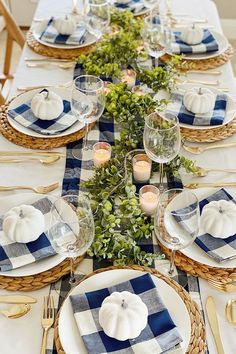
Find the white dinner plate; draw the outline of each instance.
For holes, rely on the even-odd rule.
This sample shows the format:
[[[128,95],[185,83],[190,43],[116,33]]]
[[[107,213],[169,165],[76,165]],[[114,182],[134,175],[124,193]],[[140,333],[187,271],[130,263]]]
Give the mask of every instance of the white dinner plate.
[[[213,267],[222,268],[236,268],[236,259],[222,262],[221,263],[217,262],[212,258],[207,255],[196,243],[193,243],[193,244],[182,250],[181,251],[182,253],[191,259],[205,265]],[[209,196],[215,192],[216,192],[216,189],[205,188],[203,189],[198,189],[193,192],[197,195],[199,201]],[[233,190],[229,190],[229,194],[236,198],[236,196],[233,192]]]
[[[52,43],[47,42],[41,39],[40,38],[40,37],[42,33],[45,29],[48,23],[49,19],[46,19],[40,23],[33,28],[33,35],[38,42],[49,47],[61,49],[73,49],[85,47],[90,45],[96,42],[97,40],[97,38],[95,36],[88,32],[87,33],[85,37],[85,41],[83,44],[73,45],[62,44]]]
[[[183,354],[186,352],[190,340],[191,332],[191,324],[188,311],[183,301],[174,289],[161,279],[151,275],[161,297],[180,333],[183,339],[181,345],[181,349],[177,352]],[[61,308],[59,319],[59,335],[62,346],[66,354],[88,354],[77,327],[69,297],[67,297]],[[78,286],[73,289],[70,295],[92,291],[118,284],[144,274],[144,272],[140,271],[124,269],[117,269],[104,272],[94,275],[81,282]]]
[[[78,121],[71,126],[71,127],[64,131],[60,133],[52,135],[44,135],[37,132],[28,128],[23,126],[17,122],[8,115],[7,114],[7,118],[11,126],[18,131],[26,135],[48,139],[56,137],[62,137],[74,133],[78,131],[84,127],[84,123]],[[35,94],[43,90],[43,87],[39,89],[32,90],[25,92],[13,99],[9,105],[8,110],[13,109],[14,109],[24,103],[27,102],[31,101]],[[71,89],[53,87],[55,88],[50,88],[49,90],[54,92],[59,95],[63,99],[69,101],[71,101]]]
[[[200,60],[213,58],[218,56],[227,50],[229,43],[226,37],[222,34],[214,30],[209,29],[211,30],[209,30],[215,38],[217,42],[219,47],[218,51],[211,52],[207,53],[197,54],[195,53],[183,54],[183,58],[187,60]],[[172,30],[176,32],[178,31],[181,32],[181,27],[180,29],[176,29],[176,28]],[[173,54],[170,52],[166,52],[171,55]],[[207,24],[206,27],[204,28],[207,28]]]
[[[37,274],[48,270],[54,267],[62,262],[66,258],[57,254],[55,255],[30,264],[5,272],[0,272],[0,276],[7,276],[14,277],[29,276]],[[44,193],[43,195],[32,193],[21,193],[19,194],[5,197],[1,197],[0,208],[0,215],[4,214],[11,208],[23,204],[31,204],[42,198],[46,196]],[[56,197],[51,195],[47,195],[47,196],[52,202],[55,201]],[[49,220],[45,219],[46,224],[45,227],[45,231],[49,225]]]
[[[208,86],[207,88],[216,94],[225,94],[227,97],[226,115],[222,125],[201,126],[197,125],[192,125],[188,124],[180,123],[180,127],[191,129],[199,130],[200,129],[202,130],[215,129],[227,124],[233,120],[236,116],[236,104],[233,100],[228,94],[211,87]],[[193,88],[194,87],[201,87],[199,86],[205,87],[204,85],[198,84],[182,84],[182,85],[174,91],[181,93],[183,93],[189,89]],[[154,97],[154,99],[159,99],[157,100],[163,99],[170,100],[170,98],[171,94],[164,90],[160,90]],[[168,109],[168,105],[167,104],[166,109]]]

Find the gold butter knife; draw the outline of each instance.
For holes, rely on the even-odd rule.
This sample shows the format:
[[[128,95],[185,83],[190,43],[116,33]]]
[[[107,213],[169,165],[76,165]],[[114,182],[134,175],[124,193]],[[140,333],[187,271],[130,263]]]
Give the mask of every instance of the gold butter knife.
[[[201,188],[218,187],[218,188],[225,187],[232,187],[236,186],[236,182],[214,182],[212,183],[193,183],[185,184],[184,186],[185,188],[194,189]]]
[[[224,354],[224,351],[221,339],[220,334],[217,316],[215,303],[213,297],[211,296],[209,296],[206,301],[206,310],[208,319],[211,329],[215,342],[217,349],[218,354]]]
[[[21,304],[25,304],[36,303],[37,301],[36,299],[30,296],[18,295],[0,295],[0,303],[4,303]]]

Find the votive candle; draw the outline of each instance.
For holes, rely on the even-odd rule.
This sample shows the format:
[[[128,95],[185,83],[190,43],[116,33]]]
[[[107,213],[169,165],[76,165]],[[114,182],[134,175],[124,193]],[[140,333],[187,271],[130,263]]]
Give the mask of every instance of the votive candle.
[[[146,185],[142,187],[139,192],[139,199],[140,205],[142,212],[149,216],[154,215],[157,209],[160,192],[158,188],[152,185]]]
[[[150,179],[151,173],[151,169],[152,163],[148,156],[145,154],[138,154],[134,156],[132,160],[133,170],[133,176],[135,181],[138,182],[142,183],[146,182]]]
[[[94,165],[95,167],[99,167],[109,161],[111,157],[111,146],[109,143],[103,142],[99,142],[93,145],[93,159]]]
[[[126,69],[128,70],[122,70],[122,72],[121,81],[126,83],[128,88],[131,89],[135,86],[136,80],[136,73],[135,71],[131,69]]]

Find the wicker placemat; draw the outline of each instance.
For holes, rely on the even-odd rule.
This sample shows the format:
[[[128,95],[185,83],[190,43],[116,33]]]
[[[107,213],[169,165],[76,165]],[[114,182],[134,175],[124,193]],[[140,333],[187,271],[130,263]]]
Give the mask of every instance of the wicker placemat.
[[[224,52],[217,56],[213,58],[198,60],[187,60],[183,58],[180,64],[180,69],[185,71],[192,70],[207,70],[215,68],[220,66],[228,62],[232,57],[234,52],[233,48],[230,44],[225,52]],[[169,55],[164,55],[161,59],[165,62],[170,60],[171,56]]]
[[[86,276],[82,281],[96,274],[116,269],[130,269],[140,271],[147,272],[163,280],[176,291],[183,301],[184,302],[189,314],[191,325],[191,336],[188,348],[186,353],[191,354],[204,354],[206,346],[206,336],[204,323],[197,305],[191,298],[189,295],[180,285],[170,278],[160,273],[155,269],[142,266],[134,265],[130,265],[132,266],[116,267],[112,266],[107,268],[102,268]],[[58,354],[65,354],[59,338],[58,323],[60,312],[56,316],[54,338]]]
[[[63,276],[70,272],[70,259],[66,259],[56,266],[46,271],[30,276],[13,277],[9,276],[4,276],[0,275],[0,289],[10,290],[11,291],[31,291],[43,288],[44,287],[59,280]],[[83,260],[84,256],[81,256],[76,258],[74,262],[75,266],[79,264]]]
[[[85,128],[81,129],[78,131],[65,136],[59,137],[48,138],[34,137],[30,136],[18,131],[11,126],[7,118],[7,114],[8,104],[0,107],[0,133],[8,140],[16,144],[27,148],[43,150],[51,149],[67,145],[69,143],[80,139],[84,137],[85,133]],[[95,126],[96,122],[90,124],[89,129],[91,129]]]
[[[231,136],[236,133],[236,119],[235,117],[232,121],[225,125],[210,129],[194,129],[182,128],[181,126],[181,134],[184,139],[188,141],[195,142],[212,142],[222,140],[227,138]]]
[[[70,49],[63,49],[50,47],[42,44],[37,41],[31,31],[29,31],[26,38],[26,41],[28,45],[31,49],[37,53],[45,56],[50,57],[61,59],[73,59],[82,54],[85,54],[89,52],[93,49],[95,48],[95,44],[91,45],[80,48]]]

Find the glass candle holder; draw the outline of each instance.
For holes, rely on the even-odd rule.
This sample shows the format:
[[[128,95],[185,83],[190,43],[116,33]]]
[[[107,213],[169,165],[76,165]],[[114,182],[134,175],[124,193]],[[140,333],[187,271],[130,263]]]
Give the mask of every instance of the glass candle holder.
[[[136,80],[136,73],[135,71],[131,69],[126,69],[128,70],[122,70],[121,79],[121,81],[126,83],[128,88],[131,89],[135,86]]]
[[[109,143],[105,142],[99,142],[93,145],[93,159],[94,165],[95,167],[99,167],[109,161],[111,157],[111,146]]]
[[[137,182],[144,183],[150,180],[151,172],[152,162],[146,154],[138,154],[134,156],[132,160],[133,170],[133,176],[135,181]]]
[[[154,215],[155,211],[156,212],[159,199],[160,193],[159,189],[153,185],[146,185],[142,187],[139,192],[139,199],[140,205],[142,212],[149,216]]]

